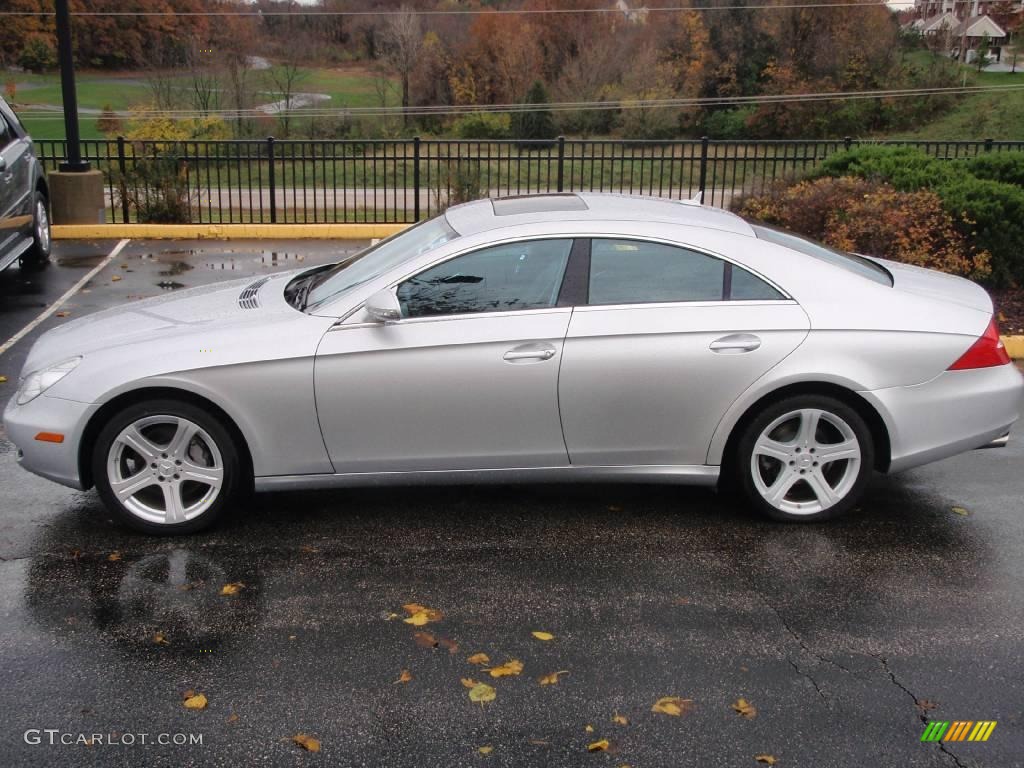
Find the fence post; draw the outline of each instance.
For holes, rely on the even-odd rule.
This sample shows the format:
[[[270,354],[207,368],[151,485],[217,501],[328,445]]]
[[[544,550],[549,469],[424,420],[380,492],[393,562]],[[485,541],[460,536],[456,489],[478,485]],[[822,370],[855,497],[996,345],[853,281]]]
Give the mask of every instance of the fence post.
[[[699,191],[701,203],[704,203],[707,171],[708,153],[709,140],[707,136],[701,137],[701,153],[699,171]]]
[[[121,206],[123,219],[123,223],[128,223],[130,214],[129,207],[129,203],[126,193],[127,186],[126,171],[125,138],[119,135],[117,138],[117,154],[119,174],[119,188],[121,199]]]
[[[269,183],[269,191],[270,199],[269,203],[271,223],[276,223],[277,219],[276,202],[275,154],[275,138],[271,136],[267,138],[267,147],[269,163],[269,171],[268,175]]]
[[[563,134],[558,137],[558,152],[557,175],[557,192],[561,193],[564,189],[564,162],[565,138]]]
[[[844,150],[849,151],[852,145],[852,141],[853,141],[851,137],[848,136],[843,138]]]
[[[413,164],[414,210],[414,222],[418,222],[420,218],[420,146],[421,140],[419,136],[413,137]]]
[[[992,150],[994,141],[992,138],[986,138],[984,141],[984,151],[989,152]]]

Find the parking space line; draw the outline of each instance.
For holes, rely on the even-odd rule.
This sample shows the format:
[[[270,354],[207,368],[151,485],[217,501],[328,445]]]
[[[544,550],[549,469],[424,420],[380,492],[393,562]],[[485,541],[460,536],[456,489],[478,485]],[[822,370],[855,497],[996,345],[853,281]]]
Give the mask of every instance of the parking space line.
[[[55,302],[48,307],[39,315],[0,346],[0,355],[4,354],[20,340],[52,315],[98,273],[114,260],[117,256],[131,240],[127,238],[119,241],[110,253],[98,264],[69,289]]]

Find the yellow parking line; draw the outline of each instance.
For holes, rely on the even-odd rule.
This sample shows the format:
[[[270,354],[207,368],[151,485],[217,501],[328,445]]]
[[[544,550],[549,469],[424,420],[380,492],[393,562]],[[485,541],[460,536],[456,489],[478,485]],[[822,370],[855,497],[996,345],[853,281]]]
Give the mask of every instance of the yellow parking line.
[[[56,239],[108,239],[119,238],[142,239],[371,239],[387,237],[406,228],[409,224],[366,224],[120,224],[52,225],[52,237]]]

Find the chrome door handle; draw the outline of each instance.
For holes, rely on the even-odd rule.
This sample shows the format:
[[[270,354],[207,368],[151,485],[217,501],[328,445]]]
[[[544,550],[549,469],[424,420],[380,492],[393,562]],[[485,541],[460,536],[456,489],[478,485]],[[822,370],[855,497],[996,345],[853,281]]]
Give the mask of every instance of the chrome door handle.
[[[759,348],[761,344],[760,338],[752,334],[731,334],[715,340],[709,346],[710,350],[717,353],[734,354],[753,351]]]
[[[555,348],[548,345],[539,346],[537,345],[525,345],[508,350],[503,356],[503,360],[513,362],[527,360],[548,360],[555,356],[556,352]]]

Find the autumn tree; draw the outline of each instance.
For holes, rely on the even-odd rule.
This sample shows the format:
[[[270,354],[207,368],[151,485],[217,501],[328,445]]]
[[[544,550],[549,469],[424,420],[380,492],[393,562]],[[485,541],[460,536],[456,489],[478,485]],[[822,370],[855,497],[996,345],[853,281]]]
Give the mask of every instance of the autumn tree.
[[[389,17],[383,33],[382,55],[390,67],[398,73],[401,84],[401,100],[403,111],[403,125],[408,125],[408,117],[406,111],[410,105],[410,85],[412,73],[418,62],[423,42],[423,32],[419,17],[410,6],[403,5],[398,13]]]

